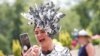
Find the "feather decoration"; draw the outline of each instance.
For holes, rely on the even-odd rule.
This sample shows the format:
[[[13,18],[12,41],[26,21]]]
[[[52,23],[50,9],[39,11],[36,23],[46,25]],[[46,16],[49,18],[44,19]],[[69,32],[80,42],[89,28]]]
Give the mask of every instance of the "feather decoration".
[[[48,2],[50,3],[42,4],[39,6],[38,7],[36,3],[35,6],[35,8],[30,7],[29,10],[29,12],[27,13],[22,13],[23,16],[28,19],[29,22],[27,23],[31,25],[34,24],[38,27],[41,27],[47,31],[49,35],[53,36],[54,35],[59,32],[60,27],[58,23],[60,20],[62,18],[66,15],[60,12],[58,12],[60,8],[58,8],[52,3],[54,2]]]

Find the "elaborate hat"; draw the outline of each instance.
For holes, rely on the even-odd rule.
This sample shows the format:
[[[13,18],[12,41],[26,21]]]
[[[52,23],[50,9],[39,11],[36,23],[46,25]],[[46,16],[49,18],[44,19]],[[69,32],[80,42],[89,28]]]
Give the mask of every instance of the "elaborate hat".
[[[65,16],[66,15],[60,12],[58,12],[59,8],[54,5],[53,2],[49,2],[49,3],[42,4],[39,6],[38,7],[35,3],[35,8],[30,7],[28,12],[26,13],[21,14],[29,20],[28,24],[33,25],[33,23],[35,27],[41,27],[48,32],[49,35],[52,36],[59,32],[60,27],[58,22],[59,22],[61,18]]]

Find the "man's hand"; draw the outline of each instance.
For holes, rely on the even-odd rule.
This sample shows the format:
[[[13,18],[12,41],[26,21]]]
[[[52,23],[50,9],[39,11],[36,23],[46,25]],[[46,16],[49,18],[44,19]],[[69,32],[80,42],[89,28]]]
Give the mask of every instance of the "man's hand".
[[[36,45],[35,45],[29,49],[25,52],[22,52],[22,55],[25,56],[39,56],[39,52],[40,48]]]

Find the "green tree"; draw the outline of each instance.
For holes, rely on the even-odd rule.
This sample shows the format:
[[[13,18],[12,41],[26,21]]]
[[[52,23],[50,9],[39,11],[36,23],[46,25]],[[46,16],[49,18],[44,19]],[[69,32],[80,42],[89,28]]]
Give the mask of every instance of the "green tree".
[[[40,1],[34,0],[36,1],[28,0],[16,0],[16,1],[12,6],[8,5],[10,4],[5,1],[3,4],[0,4],[0,41],[1,39],[0,44],[0,50],[3,50],[4,54],[8,54],[12,53],[11,50],[11,48],[10,48],[12,45],[12,40],[15,39],[19,39],[19,34],[25,32],[29,33],[30,38],[31,42],[35,44],[36,42],[34,38],[33,29],[31,26],[30,28],[28,24],[27,26],[27,20],[24,19],[21,15],[22,12],[25,12],[25,8],[27,10],[28,9],[30,5],[34,4],[35,1],[38,2]],[[4,40],[6,41],[1,41]]]
[[[75,16],[79,16],[79,21],[78,21],[80,24],[80,26],[77,26],[80,28],[87,29],[87,28],[93,32],[95,34],[100,34],[100,21],[99,23],[100,19],[100,0],[87,0],[80,2],[80,4],[72,8],[73,11],[77,13],[76,14]],[[73,16],[72,18],[74,18]],[[76,21],[75,20],[75,22],[76,22]],[[74,23],[74,25],[75,25],[75,24]]]
[[[3,3],[5,4],[0,5],[0,41],[1,39],[0,44],[0,49],[3,50],[4,53],[6,54],[10,53],[11,49],[10,51],[10,43],[9,39],[11,35],[10,33],[12,29],[10,28],[14,28],[12,26],[12,21],[10,17],[11,17],[10,12],[11,14],[11,9],[9,5],[7,3]]]
[[[91,21],[91,17],[89,13],[90,13],[91,9],[89,9],[87,5],[90,3],[87,3],[92,1],[84,1],[79,3],[81,4],[77,6],[74,8],[74,9],[78,16],[79,14],[80,18],[80,24],[82,28],[86,29],[90,23]]]
[[[100,19],[100,0],[95,0],[97,1],[93,0],[89,1],[91,0],[86,1],[90,4],[88,5],[89,7],[92,11],[92,18],[91,22],[88,27],[94,34],[100,34],[100,21],[99,23]]]
[[[6,54],[11,53],[11,49],[10,46],[11,48],[11,43],[12,39],[18,39],[19,35],[21,31],[20,27],[21,23],[21,21],[20,18],[21,20],[20,12],[24,10],[23,4],[25,3],[23,1],[25,0],[16,0],[15,5],[14,3],[11,7],[7,2],[5,2],[2,4],[0,4],[0,35],[1,33],[0,38],[2,40],[2,39],[6,41],[4,41],[0,41],[0,49],[3,50],[4,53]]]

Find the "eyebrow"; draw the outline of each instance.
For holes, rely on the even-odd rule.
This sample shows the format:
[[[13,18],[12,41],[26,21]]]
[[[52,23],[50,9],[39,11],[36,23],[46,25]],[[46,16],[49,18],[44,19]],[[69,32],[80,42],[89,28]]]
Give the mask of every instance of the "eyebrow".
[[[41,29],[38,31],[46,31],[42,29]],[[33,31],[37,31],[39,30],[35,30]]]

